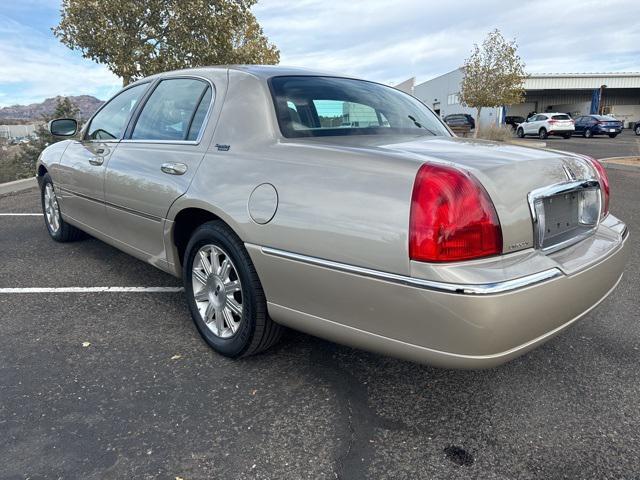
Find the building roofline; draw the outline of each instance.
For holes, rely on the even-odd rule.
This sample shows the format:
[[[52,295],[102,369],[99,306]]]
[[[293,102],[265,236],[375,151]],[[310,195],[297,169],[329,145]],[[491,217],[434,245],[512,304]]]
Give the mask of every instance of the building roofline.
[[[572,73],[568,72],[564,73],[549,73],[539,72],[527,74],[526,79],[538,78],[542,78],[546,79],[551,78],[600,78],[633,77],[640,77],[640,71],[638,72],[582,72]],[[419,83],[416,83],[416,87],[448,75],[459,70],[464,70],[463,66],[457,68]]]
[[[528,78],[559,78],[582,77],[629,77],[640,76],[640,72],[579,72],[577,73],[536,73],[528,74]]]

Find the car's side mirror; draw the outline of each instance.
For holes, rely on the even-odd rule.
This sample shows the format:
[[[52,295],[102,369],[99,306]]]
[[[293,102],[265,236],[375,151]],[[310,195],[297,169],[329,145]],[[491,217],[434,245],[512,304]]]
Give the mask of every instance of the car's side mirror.
[[[71,136],[75,135],[78,129],[78,122],[74,119],[56,119],[49,122],[48,127],[51,134],[55,136]]]

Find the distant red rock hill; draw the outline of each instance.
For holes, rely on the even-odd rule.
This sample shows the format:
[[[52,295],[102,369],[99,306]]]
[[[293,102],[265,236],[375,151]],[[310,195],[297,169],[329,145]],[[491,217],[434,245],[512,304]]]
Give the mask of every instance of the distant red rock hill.
[[[25,123],[38,122],[43,120],[43,118],[51,116],[55,109],[58,97],[53,97],[47,99],[40,103],[35,103],[28,105],[16,105],[0,108],[0,123]],[[86,120],[105,102],[89,95],[81,95],[77,96],[68,96],[71,101],[80,111],[81,119]]]

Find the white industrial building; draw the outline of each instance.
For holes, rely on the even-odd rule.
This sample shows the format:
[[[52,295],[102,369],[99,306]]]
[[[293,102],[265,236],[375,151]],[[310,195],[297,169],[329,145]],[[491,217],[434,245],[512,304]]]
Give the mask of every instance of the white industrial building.
[[[602,113],[611,115],[623,121],[626,128],[631,123],[640,121],[640,73],[578,73],[556,74],[532,74],[525,81],[525,103],[505,106],[505,115],[526,117],[530,112],[564,112],[576,116],[592,113]],[[466,113],[476,116],[476,110],[460,104],[459,93],[464,71],[460,68],[412,87],[414,95],[442,116],[457,113]],[[500,121],[502,113],[500,108],[486,108],[481,111],[481,123]]]
[[[4,138],[8,140],[16,139],[31,138],[35,136],[38,125],[36,124],[28,124],[24,125],[0,125],[0,138]]]

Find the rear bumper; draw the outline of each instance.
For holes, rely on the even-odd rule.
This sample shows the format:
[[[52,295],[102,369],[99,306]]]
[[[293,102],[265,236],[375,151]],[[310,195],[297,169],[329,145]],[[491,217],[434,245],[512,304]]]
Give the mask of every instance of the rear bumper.
[[[299,330],[338,342],[413,361],[452,368],[485,368],[501,364],[528,351],[562,331],[603,301],[620,280],[628,253],[627,233],[625,228],[616,239],[610,234],[607,240],[594,241],[590,248],[597,249],[598,259],[584,268],[578,268],[567,259],[568,269],[556,268],[548,278],[539,277],[542,272],[532,272],[510,282],[463,286],[457,291],[450,291],[427,284],[421,285],[394,278],[375,277],[365,272],[351,271],[287,256],[287,252],[247,245],[265,289],[270,314],[275,321]]]
[[[574,133],[576,127],[570,126],[565,127],[561,126],[555,126],[557,127],[550,128],[548,132],[549,135],[564,135],[570,133]]]
[[[620,134],[623,128],[619,127],[598,127],[592,131],[595,134]]]

